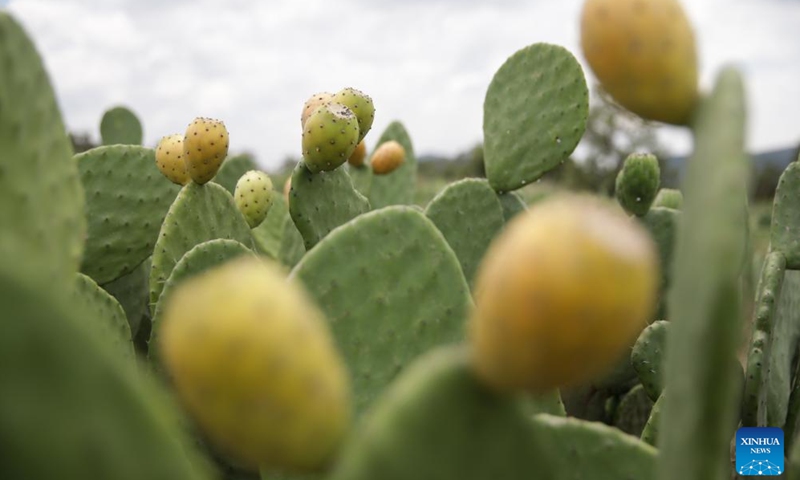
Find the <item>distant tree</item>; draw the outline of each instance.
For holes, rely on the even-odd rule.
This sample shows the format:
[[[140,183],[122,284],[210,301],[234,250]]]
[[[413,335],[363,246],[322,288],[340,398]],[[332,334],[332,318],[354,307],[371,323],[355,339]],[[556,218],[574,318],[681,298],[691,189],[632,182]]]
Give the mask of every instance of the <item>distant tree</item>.
[[[97,144],[92,141],[90,135],[85,133],[68,133],[69,137],[71,141],[74,153],[81,153],[85,151],[89,150],[98,146]]]

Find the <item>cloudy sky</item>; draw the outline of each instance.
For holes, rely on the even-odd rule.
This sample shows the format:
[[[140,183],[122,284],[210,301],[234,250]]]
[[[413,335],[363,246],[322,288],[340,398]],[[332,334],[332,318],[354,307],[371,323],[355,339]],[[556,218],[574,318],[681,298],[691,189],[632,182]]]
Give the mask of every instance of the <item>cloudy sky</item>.
[[[69,128],[98,136],[99,120],[106,107],[121,103],[130,106],[143,119],[147,144],[153,144],[163,135],[182,131],[194,116],[211,116],[224,120],[231,134],[231,151],[253,151],[264,168],[278,166],[287,155],[298,156],[300,147],[299,114],[304,101],[311,93],[351,86],[371,94],[378,110],[371,140],[392,120],[402,120],[409,130],[419,153],[455,154],[482,140],[482,100],[493,74],[508,56],[530,43],[549,42],[567,46],[585,66],[579,47],[578,21],[582,0],[303,0],[227,0],[0,0],[19,18],[36,41],[52,77]],[[751,114],[750,145],[754,151],[798,145],[800,135],[800,0],[683,0],[698,35],[702,67],[702,84],[708,86],[720,65],[730,62],[740,65],[747,79]],[[688,136],[674,130],[665,134],[674,153],[684,153],[690,146]]]

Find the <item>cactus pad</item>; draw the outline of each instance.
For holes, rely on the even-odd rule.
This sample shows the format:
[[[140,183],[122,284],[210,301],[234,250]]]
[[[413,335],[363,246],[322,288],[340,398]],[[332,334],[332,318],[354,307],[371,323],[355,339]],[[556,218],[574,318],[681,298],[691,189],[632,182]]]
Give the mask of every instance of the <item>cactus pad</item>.
[[[494,189],[501,192],[514,190],[536,180],[568,158],[577,145],[585,130],[588,114],[588,91],[581,66],[569,51],[559,46],[539,43],[527,47],[513,54],[497,72],[491,82],[485,98],[483,127],[485,143],[484,152],[487,179]]]
[[[657,194],[660,184],[660,170],[657,158],[651,154],[641,154],[635,153],[629,155],[625,160],[622,168],[616,177],[615,195],[621,206],[629,213],[641,217],[647,213]]]
[[[681,215],[680,211],[662,207],[654,207],[649,210],[641,220],[650,233],[658,248],[660,264],[660,270],[662,278],[662,290],[669,286],[672,267],[672,261],[675,241],[680,221]]]
[[[373,175],[369,166],[365,164],[364,166],[359,167],[355,167],[351,165],[348,165],[347,170],[351,178],[354,188],[360,193],[369,199],[372,180]]]
[[[306,250],[310,250],[333,229],[368,211],[370,207],[369,201],[353,188],[352,182],[345,169],[341,168],[328,172],[312,173],[302,161],[296,167],[292,176],[289,207],[290,214],[299,232],[303,236]]]
[[[663,188],[659,190],[653,203],[652,208],[657,207],[664,207],[679,210],[682,208],[683,200],[683,196],[680,190],[667,188]]]
[[[384,131],[378,141],[374,153],[381,144],[394,140],[400,144],[405,151],[405,160],[401,166],[389,175],[381,176],[372,175],[368,198],[373,209],[381,208],[392,205],[410,205],[414,203],[417,179],[417,161],[411,140],[404,126],[399,121],[393,121]]]
[[[197,245],[187,252],[174,267],[164,286],[153,316],[149,344],[149,356],[158,363],[158,342],[164,309],[175,290],[181,283],[194,276],[243,255],[252,255],[252,251],[242,244],[234,240],[224,239],[214,239]]]
[[[274,259],[278,259],[281,244],[283,239],[284,231],[284,224],[287,218],[291,221],[286,202],[282,196],[275,194],[273,197],[273,203],[268,213],[266,218],[259,226],[252,230],[252,234],[256,249],[261,254]]]
[[[151,264],[146,260],[137,267],[132,272],[101,286],[106,291],[118,301],[124,310],[128,321],[132,337],[136,337],[143,315],[149,311],[148,304],[149,289],[148,288],[148,280]]]
[[[641,385],[637,385],[622,397],[614,415],[613,425],[622,431],[631,435],[639,437],[648,421],[654,403]]]
[[[71,146],[46,72],[35,48],[20,25],[6,12],[0,11],[0,91],[0,205],[0,256],[7,269],[13,269],[19,276],[51,285],[57,283],[63,295],[71,291],[74,274],[78,269],[85,235],[84,200],[76,165],[71,160]]]
[[[156,167],[153,150],[138,146],[116,145],[96,148],[75,156],[86,195],[86,216],[88,224],[88,236],[81,270],[100,284],[109,282],[131,272],[148,257],[152,254],[159,230],[167,212],[180,189],[161,174]]]
[[[471,285],[478,267],[492,240],[504,225],[503,209],[494,192],[485,180],[465,179],[449,185],[436,196],[427,207],[425,214],[440,230],[458,258],[465,277]]]
[[[414,357],[437,345],[458,342],[464,338],[463,325],[471,305],[468,288],[460,269],[457,258],[435,226],[421,213],[410,207],[395,206],[365,214],[333,231],[302,259],[292,272],[291,277],[303,282],[331,322],[332,331],[354,377],[353,386],[356,412],[362,412]]]
[[[772,250],[781,252],[785,256],[787,269],[800,269],[800,208],[797,208],[797,193],[800,189],[800,163],[792,162],[784,171],[779,180],[774,200],[770,237],[771,246]]]
[[[657,446],[658,436],[661,414],[661,406],[663,402],[664,394],[661,394],[655,402],[652,407],[649,418],[642,431],[641,436],[642,441],[653,446]]]
[[[232,194],[234,194],[236,184],[241,177],[249,171],[260,169],[254,161],[249,155],[242,154],[242,155],[229,156],[221,165],[213,181],[222,186]]]
[[[794,271],[786,271],[781,290],[780,299],[775,312],[775,324],[771,335],[773,340],[770,349],[768,370],[767,417],[767,425],[789,425],[788,420],[789,403],[793,384],[793,361],[797,353],[798,341],[800,334],[800,323],[797,318],[800,313],[800,272]]]
[[[644,388],[651,400],[656,401],[663,391],[664,377],[664,359],[666,351],[666,344],[669,321],[656,321],[643,330],[633,348],[631,355],[631,362]]]
[[[282,264],[291,268],[295,266],[305,254],[304,239],[296,227],[290,216],[287,215],[284,221],[282,238],[278,253],[278,259]]]
[[[151,310],[154,311],[164,285],[177,262],[190,250],[195,246],[206,241],[220,238],[236,240],[249,248],[253,245],[250,229],[241,213],[237,210],[232,196],[222,187],[213,183],[202,185],[190,183],[181,190],[168,212],[162,226],[153,252],[152,265],[149,281]]]
[[[127,108],[122,106],[118,106],[108,110],[103,114],[100,125],[100,132],[103,145],[141,145],[143,138],[143,131],[141,123],[135,114]]]
[[[527,209],[527,206],[521,197],[515,192],[507,192],[509,193],[499,194],[497,196],[500,202],[503,212],[505,222],[508,223],[513,217]]]
[[[78,273],[75,280],[75,289],[73,297],[75,308],[86,313],[87,321],[91,321],[89,328],[97,333],[102,340],[110,345],[124,357],[132,359],[134,354],[130,327],[123,309],[117,300],[101,288],[88,276]]]

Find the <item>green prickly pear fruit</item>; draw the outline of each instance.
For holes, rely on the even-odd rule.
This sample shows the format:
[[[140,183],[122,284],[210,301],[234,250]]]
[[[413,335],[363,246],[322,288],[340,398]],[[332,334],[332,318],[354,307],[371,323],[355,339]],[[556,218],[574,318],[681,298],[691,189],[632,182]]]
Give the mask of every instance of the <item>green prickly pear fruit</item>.
[[[679,210],[682,208],[683,196],[679,190],[666,188],[662,188],[658,193],[653,203],[652,207],[664,207]]]
[[[627,109],[647,119],[678,125],[688,124],[699,99],[697,55],[693,29],[678,0],[586,0],[583,7],[580,26],[582,50],[590,66],[603,86],[614,99]]]
[[[301,116],[301,124],[304,128],[307,120],[316,110],[318,108],[332,101],[333,94],[328,92],[321,92],[313,95],[305,102]]]
[[[155,153],[156,164],[161,173],[172,182],[179,185],[185,185],[191,180],[183,157],[184,151],[183,140],[184,142],[184,136],[180,134],[172,134],[164,137],[160,140]]]
[[[355,167],[361,167],[364,165],[364,161],[366,157],[367,152],[365,143],[362,139],[362,141],[358,143],[357,147],[348,159],[349,164]]]
[[[405,160],[405,150],[399,142],[392,140],[381,144],[373,154],[371,162],[373,173],[377,175],[383,175],[391,173],[402,165]]]
[[[329,103],[316,109],[306,122],[303,131],[302,141],[303,159],[310,171],[316,173],[322,171],[332,171],[344,163],[351,156],[359,141],[359,126],[355,114],[347,107],[338,103]]]
[[[248,224],[251,228],[255,228],[263,222],[266,217],[273,202],[273,187],[271,179],[266,173],[254,170],[251,170],[244,174],[238,181],[235,188],[234,196],[237,207],[243,214]]]
[[[198,275],[179,285],[165,307],[159,346],[164,365],[182,403],[213,446],[237,467],[253,470],[263,467],[299,473],[319,470],[329,463],[348,430],[352,414],[349,376],[327,326],[327,321],[298,283],[287,281],[280,267],[270,261],[253,257],[240,257]]]
[[[333,95],[332,101],[343,104],[351,110],[356,116],[358,120],[359,130],[359,135],[358,142],[362,141],[371,128],[374,120],[375,110],[372,98],[358,90],[351,88],[345,88]]]
[[[629,213],[640,217],[647,214],[657,194],[660,184],[660,169],[656,157],[651,154],[631,154],[626,159],[623,166],[616,179],[615,195],[621,206]]]
[[[228,154],[229,137],[228,132],[223,122],[214,119],[198,117],[188,126],[184,138],[184,159],[190,176],[196,184],[205,184],[213,179]]]

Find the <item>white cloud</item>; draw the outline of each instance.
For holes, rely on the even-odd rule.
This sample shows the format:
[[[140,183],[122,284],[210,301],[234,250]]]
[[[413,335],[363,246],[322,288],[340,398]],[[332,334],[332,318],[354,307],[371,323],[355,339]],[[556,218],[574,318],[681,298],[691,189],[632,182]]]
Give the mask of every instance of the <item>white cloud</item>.
[[[277,166],[286,155],[298,155],[300,139],[299,114],[305,98],[317,91],[352,86],[371,94],[378,110],[372,140],[394,118],[405,122],[419,152],[456,153],[481,140],[483,96],[495,70],[518,48],[539,41],[563,44],[579,57],[578,22],[581,0],[503,1],[490,3],[474,1],[324,0],[258,2],[251,0],[219,1],[93,0],[12,0],[9,7],[34,37],[52,75],[68,125],[74,130],[96,133],[102,111],[118,102],[132,107],[144,121],[146,140],[152,144],[162,135],[180,131],[196,115],[223,118],[231,131],[232,149],[253,151],[265,167]],[[717,68],[731,60],[745,71],[751,103],[751,145],[756,149],[790,146],[800,141],[796,118],[800,94],[800,3],[784,0],[687,0],[683,2],[696,26],[701,52],[703,85],[709,85]],[[673,129],[667,136],[679,153],[688,147],[688,136]]]

